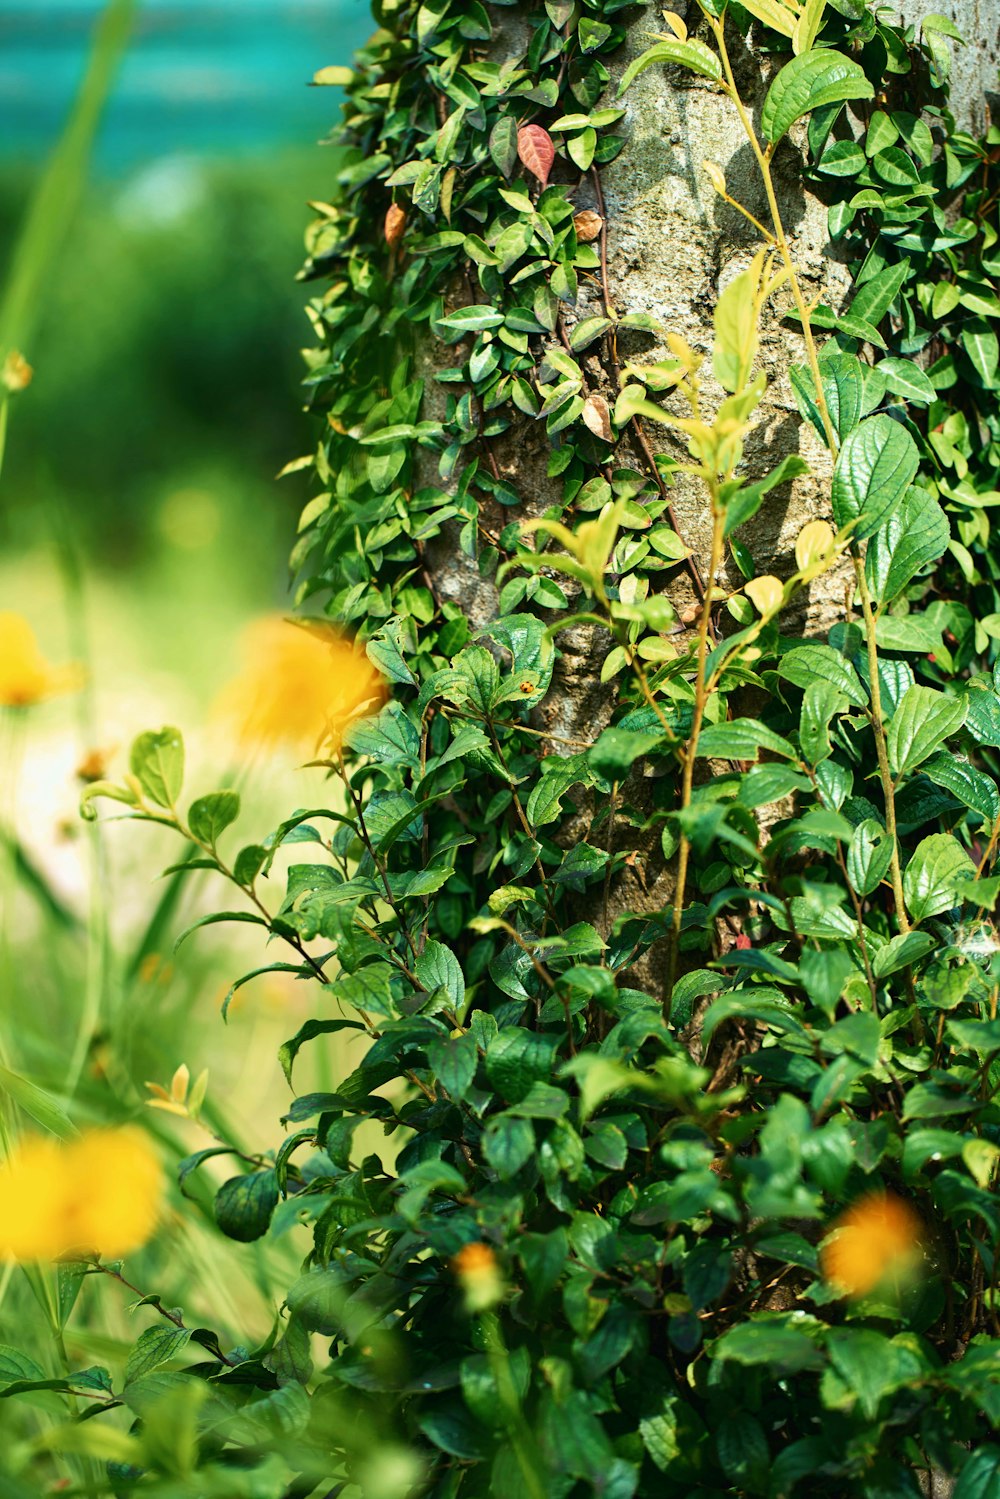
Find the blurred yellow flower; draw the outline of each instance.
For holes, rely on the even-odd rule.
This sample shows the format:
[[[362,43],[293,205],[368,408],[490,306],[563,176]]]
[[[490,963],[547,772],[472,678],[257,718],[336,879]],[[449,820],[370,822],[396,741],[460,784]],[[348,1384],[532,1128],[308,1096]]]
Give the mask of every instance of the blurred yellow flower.
[[[821,1267],[825,1277],[848,1296],[864,1296],[889,1279],[898,1280],[910,1274],[919,1262],[922,1225],[917,1215],[907,1203],[889,1193],[875,1192],[862,1197],[838,1219],[820,1254]]]
[[[451,1267],[463,1291],[466,1310],[472,1312],[485,1310],[502,1299],[505,1291],[503,1276],[495,1254],[490,1246],[482,1242],[472,1242],[464,1246],[451,1260]]]
[[[324,747],[338,751],[346,725],[365,708],[376,712],[387,698],[386,684],[363,652],[331,626],[322,623],[294,624],[278,616],[257,621],[247,632],[245,669],[224,691],[218,705],[223,716],[233,725],[242,747],[289,745],[308,755]]]
[[[82,684],[82,670],[74,665],[55,667],[50,665],[40,651],[33,629],[24,617],[11,611],[0,611],[0,707],[26,707],[52,695],[77,690]]]
[[[40,1136],[25,1137],[0,1169],[0,1253],[22,1262],[54,1259],[77,1251],[115,1259],[141,1246],[151,1236],[159,1216],[163,1186],[162,1169],[150,1141],[135,1128],[93,1129],[68,1142]]]

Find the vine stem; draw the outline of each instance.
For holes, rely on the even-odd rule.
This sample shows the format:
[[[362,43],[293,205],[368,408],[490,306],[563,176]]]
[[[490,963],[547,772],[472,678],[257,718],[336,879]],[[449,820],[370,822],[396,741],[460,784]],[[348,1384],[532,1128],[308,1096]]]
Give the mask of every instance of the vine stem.
[[[839,439],[827,405],[809,308],[801,287],[778,205],[771,169],[774,145],[763,148],[737,89],[724,34],[724,20],[709,15],[725,77],[724,91],[732,99],[759,167],[774,228],[774,240],[786,272],[794,303],[800,319],[807,358],[814,385],[816,400],[828,447],[835,463],[839,452]],[[864,620],[872,707],[870,717],[874,733],[879,772],[886,812],[886,829],[891,839],[890,872],[898,924],[903,935],[911,930],[906,910],[896,829],[895,790],[888,759],[875,634],[875,615],[858,544],[855,540],[850,548]]]
[[[683,756],[681,811],[686,811],[691,801],[694,769],[703,719],[709,696],[705,672],[708,650],[713,584],[723,558],[725,514],[719,503],[717,484],[713,479],[709,484],[712,502],[713,524],[712,542],[707,591],[700,614],[696,663],[694,712],[691,731]],[[669,1022],[678,960],[680,935],[691,843],[682,829],[680,837],[669,949],[665,1011],[665,1020]]]
[[[886,817],[886,829],[891,841],[890,871],[897,918],[901,933],[906,934],[911,930],[906,910],[898,845],[894,787],[888,756],[882,708],[878,658],[875,634],[875,618],[863,563],[857,543],[852,541],[851,552],[864,619],[872,706],[870,717],[874,732],[880,777],[883,789]]]

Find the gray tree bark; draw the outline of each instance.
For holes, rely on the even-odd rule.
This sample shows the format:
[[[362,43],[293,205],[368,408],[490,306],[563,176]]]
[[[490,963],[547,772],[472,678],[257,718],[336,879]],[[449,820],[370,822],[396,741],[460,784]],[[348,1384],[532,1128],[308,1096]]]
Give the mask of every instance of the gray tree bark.
[[[604,204],[597,202],[586,179],[577,195],[578,205],[607,212],[609,293],[618,313],[647,311],[698,348],[711,349],[713,312],[721,290],[748,265],[762,242],[751,224],[715,194],[702,164],[708,158],[722,167],[730,193],[765,223],[769,214],[758,170],[734,107],[709,82],[677,69],[654,67],[641,74],[624,97],[627,147],[601,174]],[[810,472],[774,492],[741,534],[760,572],[786,576],[795,570],[794,541],[807,521],[830,517],[830,456],[814,432],[800,420],[789,382],[789,367],[806,359],[802,338],[784,321],[782,306],[765,317],[759,362],[769,381],[756,428],[746,446],[746,468],[753,479],[769,471],[786,453],[801,452]],[[847,271],[830,253],[826,207],[804,189],[801,168],[806,122],[799,122],[777,154],[773,168],[784,223],[805,285],[837,310],[851,289]],[[952,105],[961,128],[981,132],[987,123],[1000,59],[999,0],[905,0],[904,17],[913,24],[940,6],[970,41],[954,52]],[[611,715],[614,693],[599,682],[609,639],[590,627],[561,633],[556,682],[538,714],[537,726],[565,738],[590,740]],[[560,484],[545,477],[549,448],[543,429],[525,417],[492,446],[500,470],[514,480],[532,513],[560,503]],[[427,552],[439,594],[459,602],[477,626],[497,614],[497,592],[447,536]],[[670,900],[672,872],[659,853],[658,832],[617,882],[611,910],[663,910]],[[788,632],[820,636],[844,611],[847,564],[817,580],[784,626]],[[682,475],[670,496],[681,535],[706,578],[712,524],[702,488]],[[738,83],[746,101],[758,111],[770,82],[771,64],[737,41],[731,50]],[[495,10],[495,61],[523,53],[527,5]],[[663,27],[659,4],[645,4],[616,60],[618,75]],[[668,589],[681,620],[692,621],[699,600],[692,576],[679,569]],[[599,278],[582,278],[576,319],[603,312]],[[619,349],[646,363],[664,355],[646,337],[620,334]],[[661,956],[654,947],[634,979],[655,994],[662,985]],[[667,428],[655,432],[656,449],[684,458],[687,451]],[[642,467],[642,455],[624,440],[615,461]],[[453,362],[451,351],[426,349],[427,368]],[[744,580],[724,565],[717,583],[737,589]],[[693,27],[698,11],[689,0],[673,0]],[[588,371],[598,384],[605,377],[595,356]]]

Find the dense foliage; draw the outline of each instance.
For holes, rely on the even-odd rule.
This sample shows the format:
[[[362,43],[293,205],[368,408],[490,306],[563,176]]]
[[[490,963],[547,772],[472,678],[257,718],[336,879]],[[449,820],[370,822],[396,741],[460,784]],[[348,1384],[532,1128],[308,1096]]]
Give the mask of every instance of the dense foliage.
[[[233,1239],[251,1241],[292,1220],[312,1224],[313,1248],[268,1345],[247,1351],[201,1329],[204,1363],[163,1372],[193,1334],[177,1322],[143,1337],[120,1399],[139,1420],[115,1492],[484,1496],[918,1495],[921,1470],[959,1475],[955,1499],[992,1495],[1000,1482],[996,1163],[1000,1155],[1000,964],[995,929],[1000,693],[994,676],[997,560],[987,526],[997,466],[996,146],[957,135],[947,112],[945,23],[926,23],[920,43],[851,0],[707,8],[694,36],[679,18],[621,80],[663,63],[724,91],[743,118],[773,213],[761,252],[719,297],[711,356],[612,299],[599,168],[625,147],[608,67],[636,13],[619,0],[552,0],[527,12],[521,57],[493,61],[491,9],[463,0],[387,0],[347,87],[343,169],[310,237],[312,403],[324,423],[296,564],[330,616],[359,633],[394,697],[329,749],[347,792],[223,859],[217,844],[240,810],[233,791],[200,798],[181,816],[183,752],[176,730],[141,737],[128,784],[91,788],[177,829],[248,897],[248,907],[209,918],[253,920],[291,947],[292,971],[319,984],[317,1013],[281,1052],[290,1083],[299,1051],[345,1029],[368,1039],[359,1065],[331,1091],[292,1096],[281,1145],[221,1187],[216,1217]],[[790,373],[801,411],[831,451],[831,521],[807,525],[784,577],[759,576],[738,531],[803,462],[748,475],[742,447],[766,383],[755,367],[761,314],[790,291],[808,359]],[[769,165],[790,130],[856,271],[847,311],[809,308],[781,222]],[[538,714],[557,692],[561,632],[574,627],[604,655],[608,724],[561,737]],[[897,1236],[921,1264],[894,1284],[829,1254],[829,1230],[853,1203],[856,1223],[895,1204]],[[498,443],[543,426],[564,501],[540,516],[497,460]],[[851,579],[849,611],[824,640],[782,635],[782,609],[832,566]],[[783,62],[753,122],[734,84],[725,41],[755,21]],[[678,468],[700,480],[713,522],[713,554],[703,578],[672,521],[668,485]],[[439,593],[433,561],[450,547],[499,592],[496,616],[483,625]],[[668,899],[619,911],[625,872],[674,860]],[[681,566],[701,585],[697,620],[679,621],[662,584]],[[430,336],[455,350],[430,402],[416,362]],[[279,901],[267,901],[267,876],[281,847],[308,844]],[[918,120],[893,102],[930,71],[941,108]],[[618,334],[651,335],[656,358],[619,361]],[[727,550],[748,580],[734,596],[715,585]],[[373,1120],[385,1127],[385,1149],[356,1152],[355,1130]],[[171,1421],[187,1422],[183,1460],[164,1441]],[[652,995],[635,981],[638,961],[666,979]],[[661,457],[642,423],[673,429]]]

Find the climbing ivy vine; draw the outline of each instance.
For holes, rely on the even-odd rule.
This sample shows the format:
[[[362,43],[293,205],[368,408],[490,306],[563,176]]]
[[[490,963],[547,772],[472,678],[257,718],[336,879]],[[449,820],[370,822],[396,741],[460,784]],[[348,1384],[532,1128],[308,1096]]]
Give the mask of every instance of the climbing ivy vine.
[[[239,810],[231,792],[179,812],[183,753],[173,731],[138,740],[128,784],[90,788],[175,829],[247,896],[253,918],[292,950],[284,966],[316,983],[317,1013],[281,1051],[290,1084],[299,1051],[345,1028],[368,1040],[362,1062],[330,1092],[291,1095],[284,1141],[224,1186],[219,1221],[236,1240],[263,1237],[274,1217],[310,1224],[314,1243],[268,1347],[202,1364],[204,1472],[260,1468],[262,1495],[514,1496],[918,1495],[921,1471],[957,1476],[956,1499],[989,1495],[1000,1481],[1000,1309],[997,1283],[1000,1038],[995,856],[1000,835],[997,552],[988,528],[998,472],[997,141],[960,135],[947,110],[949,23],[930,16],[917,36],[852,0],[703,5],[622,68],[615,60],[637,13],[622,0],[549,0],[537,7],[381,0],[375,34],[352,68],[318,75],[347,89],[333,182],[309,234],[309,402],[323,429],[315,454],[290,466],[317,474],[294,556],[300,596],[357,634],[394,696],[328,759],[341,793],[223,861],[216,846]],[[719,296],[710,350],[627,306],[609,278],[602,167],[627,147],[620,94],[652,67],[722,93],[743,125],[769,207],[756,256]],[[782,576],[758,575],[739,529],[806,465],[797,455],[751,477],[743,450],[767,385],[757,358],[762,317],[797,321],[805,358],[788,372],[802,416],[829,452],[830,509],[804,528]],[[845,308],[814,302],[785,229],[771,169],[777,151],[798,151],[855,284]],[[568,639],[600,653],[605,696],[597,721],[552,724]],[[786,605],[834,567],[845,577],[846,612],[823,639],[783,634]],[[679,472],[699,483],[712,524],[711,556],[692,558],[670,505]],[[740,94],[728,47],[751,30],[773,65],[762,100]],[[543,438],[550,489],[524,494],[512,455]],[[280,898],[266,894],[277,850],[308,839]],[[355,1129],[374,1120],[388,1140],[358,1159]],[[665,584],[683,573],[694,605],[680,610]],[[722,586],[723,557],[734,558],[746,586]],[[712,162],[706,179],[750,218]],[[444,588],[443,556],[463,580],[464,598]],[[917,117],[904,107],[925,87],[933,103]]]

